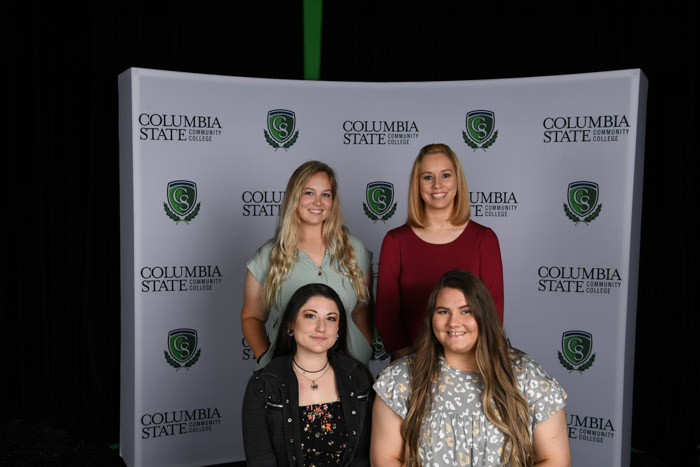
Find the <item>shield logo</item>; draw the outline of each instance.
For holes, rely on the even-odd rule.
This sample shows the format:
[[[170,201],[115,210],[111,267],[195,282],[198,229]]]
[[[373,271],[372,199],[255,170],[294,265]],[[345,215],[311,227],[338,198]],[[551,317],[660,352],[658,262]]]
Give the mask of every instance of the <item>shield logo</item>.
[[[469,137],[474,141],[479,144],[486,142],[492,135],[495,127],[495,116],[494,112],[485,110],[477,110],[475,111],[471,111],[466,114],[466,127]]]
[[[568,361],[574,365],[580,365],[590,356],[592,348],[592,336],[590,333],[583,331],[576,330],[574,331],[568,331],[562,334],[562,348],[564,355]]]
[[[196,206],[197,192],[196,183],[190,181],[181,180],[168,183],[167,190],[167,198],[170,208],[181,217],[185,216]]]
[[[275,110],[268,111],[267,124],[270,136],[278,143],[282,144],[291,138],[294,133],[296,120],[294,111],[282,109],[277,109]]]
[[[599,189],[597,183],[586,181],[581,181],[570,183],[568,187],[568,205],[574,213],[580,217],[584,217],[594,209],[598,202],[598,197]]]
[[[183,329],[171,330],[168,335],[168,350],[171,356],[176,360],[182,363],[190,359],[196,353],[198,341],[197,336],[197,331],[193,329]]]
[[[394,187],[392,183],[380,181],[377,181],[367,184],[366,195],[367,203],[373,213],[380,217],[391,208],[394,197]]]

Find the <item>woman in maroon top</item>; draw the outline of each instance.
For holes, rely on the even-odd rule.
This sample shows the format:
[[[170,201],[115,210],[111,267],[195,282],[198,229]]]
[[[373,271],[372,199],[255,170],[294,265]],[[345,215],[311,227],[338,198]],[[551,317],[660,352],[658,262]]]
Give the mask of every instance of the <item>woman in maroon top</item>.
[[[410,180],[407,223],[388,232],[383,240],[379,263],[376,304],[376,324],[387,352],[395,359],[406,355],[422,330],[424,313],[430,293],[442,275],[451,269],[466,269],[478,276],[487,286],[495,303],[501,323],[503,322],[503,273],[498,239],[492,230],[471,220],[469,197],[465,176],[458,158],[449,146],[442,144],[431,144],[422,148],[414,162]]]

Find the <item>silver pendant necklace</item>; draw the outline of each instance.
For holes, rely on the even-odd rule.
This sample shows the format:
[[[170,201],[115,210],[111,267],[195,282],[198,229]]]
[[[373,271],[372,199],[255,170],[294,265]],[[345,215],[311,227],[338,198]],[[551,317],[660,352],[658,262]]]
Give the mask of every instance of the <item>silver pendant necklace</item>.
[[[303,369],[297,365],[295,366],[300,368],[302,370],[296,370],[300,375],[306,379],[311,382],[311,389],[315,391],[316,390],[318,390],[319,385],[318,387],[317,381],[321,379],[325,374],[328,370],[329,367],[327,362],[323,369],[322,368],[323,372],[315,378],[313,379],[310,378],[305,375]],[[320,369],[316,372],[321,371]]]

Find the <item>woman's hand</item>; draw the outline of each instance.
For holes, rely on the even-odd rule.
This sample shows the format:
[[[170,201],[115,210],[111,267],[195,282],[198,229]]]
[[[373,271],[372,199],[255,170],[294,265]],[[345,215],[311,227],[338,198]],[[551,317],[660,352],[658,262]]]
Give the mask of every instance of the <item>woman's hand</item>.
[[[253,351],[255,358],[259,359],[262,355],[269,347],[265,324],[269,316],[269,311],[263,306],[263,288],[250,271],[248,270],[245,281],[243,306],[241,313],[241,327],[245,338],[248,344]]]

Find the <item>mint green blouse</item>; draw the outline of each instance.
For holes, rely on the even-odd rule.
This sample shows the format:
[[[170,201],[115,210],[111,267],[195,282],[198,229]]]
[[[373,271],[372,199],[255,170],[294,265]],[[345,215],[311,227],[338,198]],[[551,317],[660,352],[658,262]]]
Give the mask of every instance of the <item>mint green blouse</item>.
[[[367,366],[373,354],[373,349],[352,319],[352,312],[357,304],[357,297],[350,280],[335,269],[327,250],[320,266],[316,266],[307,254],[302,252],[297,252],[297,260],[279,291],[279,300],[270,310],[269,320],[273,322],[268,328],[268,336],[271,346],[261,359],[258,368],[263,367],[270,361],[279,329],[279,322],[290,298],[299,287],[311,283],[323,283],[334,289],[339,296],[347,313],[348,331],[348,347],[350,355]],[[272,247],[272,240],[261,246],[247,264],[247,268],[263,287],[269,270],[269,258]],[[360,240],[350,234],[350,243],[356,254],[357,262],[365,275],[370,270],[372,258],[372,253],[366,249]]]

